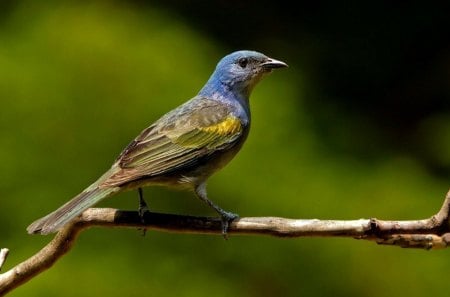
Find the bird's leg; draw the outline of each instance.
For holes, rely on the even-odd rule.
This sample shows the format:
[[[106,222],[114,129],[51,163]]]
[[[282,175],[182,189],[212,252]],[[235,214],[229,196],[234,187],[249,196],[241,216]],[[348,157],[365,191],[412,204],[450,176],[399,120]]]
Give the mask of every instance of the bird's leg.
[[[240,217],[239,216],[239,215],[224,210],[215,204],[210,200],[209,200],[207,196],[206,185],[205,183],[202,183],[195,188],[195,192],[200,199],[206,203],[212,208],[221,216],[222,222],[222,233],[225,239],[227,239],[227,231],[230,223],[234,220]]]
[[[145,217],[144,219],[145,214],[149,212],[149,210],[148,206],[143,197],[143,192],[142,188],[138,188],[139,200],[139,205],[138,212],[142,223],[145,223]],[[147,229],[143,227],[142,232],[143,232],[142,235],[145,236]]]
[[[138,188],[139,200],[139,205],[138,212],[142,222],[146,221],[144,219],[144,217],[145,213],[149,212],[149,210],[148,206],[143,197],[143,192],[142,188]]]

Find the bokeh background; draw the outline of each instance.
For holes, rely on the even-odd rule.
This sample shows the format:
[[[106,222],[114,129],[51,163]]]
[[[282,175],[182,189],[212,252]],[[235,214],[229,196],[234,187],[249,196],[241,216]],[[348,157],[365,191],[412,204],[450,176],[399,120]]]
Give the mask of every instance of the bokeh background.
[[[51,236],[29,236],[24,230],[29,223],[56,208],[86,187],[108,168],[119,153],[139,132],[164,113],[195,95],[209,76],[220,58],[236,49],[253,49],[289,63],[290,68],[272,74],[255,89],[251,99],[253,126],[247,143],[234,161],[209,181],[209,196],[220,205],[243,216],[281,216],[294,218],[347,219],[376,217],[382,219],[415,219],[428,217],[438,210],[450,185],[450,28],[449,7],[432,1],[377,2],[191,1],[27,1],[1,0],[0,5],[0,192],[0,246],[12,250],[4,271],[32,255],[50,240]],[[51,269],[12,292],[11,296],[395,296],[448,296],[450,255],[448,250],[432,252],[378,246],[373,243],[348,239],[280,239],[258,236],[233,236],[226,242],[219,236],[169,234],[151,231],[144,237],[136,230],[98,228],[82,233],[73,250]],[[144,192],[153,211],[213,215],[190,193],[176,192],[160,188],[149,188]],[[130,191],[103,202],[102,206],[136,210],[137,194]]]

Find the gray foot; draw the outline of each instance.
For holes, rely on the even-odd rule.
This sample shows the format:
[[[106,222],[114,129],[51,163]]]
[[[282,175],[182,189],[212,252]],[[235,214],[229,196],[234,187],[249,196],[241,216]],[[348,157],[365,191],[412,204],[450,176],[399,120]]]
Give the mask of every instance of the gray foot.
[[[139,204],[138,213],[142,223],[145,223],[145,215],[150,212],[148,206],[143,197],[143,192],[141,188],[138,188],[139,198]],[[145,228],[140,228],[137,230],[142,230],[142,236],[145,236],[147,231],[147,229]]]
[[[239,215],[229,212],[222,210],[218,212],[221,216],[222,228],[222,234],[225,240],[229,239],[228,238],[228,229],[231,222],[239,218]]]

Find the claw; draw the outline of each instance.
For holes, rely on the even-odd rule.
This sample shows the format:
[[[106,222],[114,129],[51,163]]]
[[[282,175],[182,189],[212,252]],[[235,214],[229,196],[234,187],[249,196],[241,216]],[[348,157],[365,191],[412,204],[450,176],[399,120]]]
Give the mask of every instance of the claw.
[[[138,188],[139,198],[139,204],[138,213],[140,217],[142,223],[145,223],[145,214],[150,212],[148,206],[143,197],[143,193],[141,188]],[[142,236],[145,236],[147,231],[147,229],[145,228],[140,228],[137,230],[142,230]]]
[[[223,211],[219,214],[221,215],[222,231],[222,235],[226,241],[228,238],[228,230],[230,223],[232,223],[234,220],[239,218],[239,215],[229,212]]]

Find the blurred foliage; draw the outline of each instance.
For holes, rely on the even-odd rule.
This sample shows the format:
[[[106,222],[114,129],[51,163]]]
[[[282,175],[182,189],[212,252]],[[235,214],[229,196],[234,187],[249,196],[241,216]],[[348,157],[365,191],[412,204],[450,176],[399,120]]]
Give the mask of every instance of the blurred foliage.
[[[0,20],[0,140],[1,170],[0,247],[9,247],[11,251],[5,270],[39,250],[51,237],[26,235],[25,228],[30,222],[54,209],[75,195],[107,169],[121,150],[143,129],[165,112],[194,96],[209,76],[218,60],[235,45],[196,28],[201,22],[194,25],[172,9],[140,3],[94,1],[65,2],[5,1]],[[427,217],[438,209],[449,186],[446,169],[438,174],[429,167],[450,168],[450,117],[446,109],[435,110],[414,123],[414,146],[411,151],[381,148],[377,142],[391,137],[390,130],[359,113],[342,113],[340,97],[320,90],[321,79],[307,67],[308,57],[314,62],[313,51],[304,48],[296,55],[294,47],[280,41],[273,34],[264,42],[257,37],[240,43],[287,62],[291,67],[267,77],[256,89],[252,97],[253,124],[249,139],[235,160],[210,180],[209,196],[221,206],[244,216],[283,216],[297,218],[349,219],[375,217],[387,219],[411,219]],[[285,240],[253,236],[231,237],[226,243],[221,237],[186,235],[152,232],[143,238],[137,230],[92,229],[81,235],[74,249],[52,268],[13,292],[11,296],[362,296],[424,295],[447,296],[447,251],[429,253],[378,246],[372,243],[340,239],[297,239]],[[177,192],[159,188],[148,188],[145,193],[152,210],[196,214],[212,214],[191,193]],[[102,206],[136,209],[137,193],[128,192],[101,203]],[[357,156],[342,153],[342,148],[359,148]],[[310,96],[323,99],[313,104],[317,112],[311,112]],[[394,97],[390,100],[404,102],[407,98]],[[449,57],[448,52],[442,52],[441,57]],[[320,50],[320,42],[313,45]]]
[[[444,37],[450,35],[449,2],[437,1],[424,2],[416,0],[404,2],[380,1],[375,3],[364,1],[282,1],[259,0],[255,1],[215,1],[189,0],[189,5],[181,5],[178,0],[156,0],[160,6],[175,12],[187,19],[197,30],[215,37],[235,48],[248,47],[262,49],[281,55],[294,66],[308,74],[304,77],[302,109],[312,116],[314,134],[320,135],[321,142],[333,148],[333,153],[364,160],[384,158],[384,151],[410,154],[435,174],[448,179],[450,175],[450,166],[436,161],[429,153],[431,148],[448,141],[447,137],[432,141],[424,139],[418,128],[438,113],[450,114],[450,39]],[[359,142],[348,140],[349,136],[359,138]],[[147,1],[134,0],[142,4]]]

